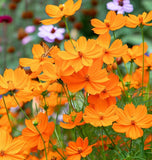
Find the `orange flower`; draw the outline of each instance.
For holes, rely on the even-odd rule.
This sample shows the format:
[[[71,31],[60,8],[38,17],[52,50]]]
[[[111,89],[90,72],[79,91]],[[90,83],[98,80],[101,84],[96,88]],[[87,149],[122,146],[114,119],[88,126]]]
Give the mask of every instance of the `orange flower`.
[[[151,149],[152,135],[151,133],[150,135],[147,135],[149,136],[145,139],[144,146],[144,150],[146,150]]]
[[[50,65],[55,61],[51,58],[48,58],[48,55],[51,55],[53,52],[53,54],[57,52],[58,52],[59,49],[55,46],[54,45],[50,51],[49,51],[47,55],[45,55],[46,53],[45,49],[39,44],[34,44],[36,45],[33,45],[32,51],[33,55],[33,59],[27,58],[21,58],[19,61],[20,65],[24,67],[30,67],[30,68],[33,73],[29,76],[33,77],[31,76],[35,77],[40,74],[43,70],[44,63],[45,64]]]
[[[119,81],[119,77],[113,73],[112,73],[108,75],[109,81],[105,82],[104,84],[106,87],[100,94],[99,96],[103,99],[110,97],[114,97],[122,95],[121,94],[121,89],[119,85],[118,87]]]
[[[131,89],[132,87],[136,88],[136,89],[141,87],[142,85],[142,70],[140,67],[139,69],[135,69],[137,70],[133,73],[131,74],[133,75],[129,75],[127,74],[123,79],[124,83],[127,83],[125,84],[129,83]],[[149,75],[148,71],[145,70],[144,73],[144,86],[147,86],[148,80],[149,82]],[[123,88],[121,85],[122,89],[123,89]]]
[[[97,61],[95,61],[91,67],[84,67],[83,69],[76,73],[74,73],[70,76],[62,77],[60,78],[68,85],[68,89],[72,92],[76,92],[84,88],[86,92],[90,93],[91,94],[95,94],[99,93],[105,89],[105,85],[104,87],[103,82],[109,81],[108,80],[106,69],[101,69],[101,61],[99,60]]]
[[[43,65],[43,74],[39,75],[38,78],[43,81],[46,81],[53,82],[57,80],[59,78],[57,74],[55,65],[54,64],[50,64],[48,63],[47,65],[47,63]]]
[[[89,95],[88,99],[88,103],[91,104],[95,105],[97,102],[97,104],[101,102],[99,101],[105,101],[105,102],[107,106],[116,105],[116,98],[114,97],[110,97],[103,99],[101,95],[100,97],[100,94],[95,94],[97,95]]]
[[[24,151],[25,141],[24,141],[18,137],[19,138],[12,139],[12,137],[4,130],[0,130],[0,159],[2,160],[6,159],[4,160],[20,160],[25,159]]]
[[[80,71],[84,66],[91,66],[93,62],[93,59],[101,57],[102,53],[101,52],[101,47],[97,44],[96,40],[90,39],[87,41],[85,37],[80,37],[77,41],[77,42],[73,40],[73,45],[70,40],[64,43],[64,46],[66,51],[62,51],[58,52],[58,56],[64,60],[67,60],[67,64],[72,67],[75,71],[76,72]]]
[[[148,114],[147,113],[147,109],[145,105],[138,105],[136,109],[132,102],[131,104],[127,104],[124,108],[124,110],[123,110],[119,108],[117,110],[117,115],[119,116],[119,120],[118,118],[117,123],[114,123],[113,126],[114,131],[121,133],[126,133],[126,137],[128,137],[132,139],[136,139],[143,136],[143,130],[140,128],[150,128],[152,125],[152,115]]]
[[[6,69],[4,73],[4,74],[3,78],[0,74],[0,94],[4,94],[8,92],[9,91],[13,91],[17,90],[17,91],[25,88],[28,84],[29,82],[30,84],[30,80],[28,76],[23,69],[19,68],[15,69],[14,71],[11,69]]]
[[[62,160],[61,154],[63,157],[64,157],[63,153],[61,149],[58,149],[58,152],[49,151],[47,155],[48,160]],[[46,159],[45,155],[41,160],[46,160]],[[60,154],[58,153],[59,151],[60,153]]]
[[[36,157],[31,155],[29,155],[27,159],[26,157],[26,160],[40,160]]]
[[[84,113],[83,118],[86,123],[89,123],[95,127],[108,126],[112,125],[112,123],[118,119],[118,116],[115,114],[117,106],[115,105],[107,106],[109,105],[105,102],[107,101],[102,100],[100,101],[94,105],[91,105],[91,104],[85,108],[85,112]]]
[[[73,160],[71,159],[75,160],[79,160],[82,158],[80,157],[85,157],[92,152],[92,146],[88,146],[88,140],[87,136],[84,140],[80,137],[78,137],[76,141],[77,142],[69,142],[68,147],[66,147],[66,152],[68,156],[67,160]]]
[[[22,134],[24,138],[24,140],[26,140],[29,144],[30,148],[37,147],[39,151],[40,150],[44,149],[43,141],[42,140],[40,135],[34,126],[34,124],[37,124],[37,127],[41,134],[46,144],[47,142],[48,144],[50,136],[52,135],[54,130],[55,124],[52,122],[48,122],[48,118],[46,114],[41,112],[33,119],[35,120],[25,120],[25,125],[26,123],[27,128],[24,128],[22,132]]]
[[[86,122],[81,122],[83,115],[82,111],[77,113],[75,112],[71,112],[71,114],[69,115],[64,114],[63,117],[63,121],[67,123],[60,122],[60,126],[63,128],[67,129],[71,129],[77,126],[84,125],[85,123]]]
[[[103,57],[103,62],[107,64],[113,64],[114,61],[114,57],[120,57],[126,54],[127,52],[128,46],[126,45],[122,45],[122,41],[119,39],[115,40],[111,45],[110,47],[111,38],[110,34],[108,32],[103,35],[100,35],[97,39],[98,44],[102,47],[102,50],[101,50]]]
[[[7,95],[8,96],[4,96],[4,98],[6,105],[7,109],[10,109],[12,107],[17,107],[17,104],[13,96]],[[5,105],[3,100],[1,97],[0,102],[0,114],[2,114],[6,113]],[[23,104],[22,100],[15,95],[15,96],[17,100],[21,107]]]
[[[0,119],[0,129],[2,130],[6,130],[7,132],[11,132],[12,130],[12,129],[9,122],[8,117],[7,115],[3,115]]]
[[[113,11],[109,11],[104,22],[101,21],[97,19],[92,19],[91,22],[92,26],[96,27],[92,29],[96,34],[103,34],[110,31],[114,31],[121,28],[125,25],[126,21],[126,18],[121,14],[117,14]]]
[[[151,71],[152,67],[152,54],[148,55],[150,56],[144,55],[144,69],[150,69]],[[137,57],[135,61],[134,61],[138,66],[143,67],[143,56],[139,56],[141,57]]]
[[[135,45],[131,48],[128,48],[128,50],[126,54],[127,55],[123,55],[122,57],[125,64],[126,63],[132,60],[136,60],[138,57],[142,57],[143,53],[143,43],[139,44],[141,45]],[[144,44],[144,51],[146,54],[148,47],[148,46],[146,42]]]
[[[32,106],[35,106],[36,105],[35,109],[37,107],[43,108],[46,112],[47,109],[47,114],[50,115],[52,115],[54,111],[55,110],[59,109],[59,107],[63,106],[67,101],[67,97],[64,95],[63,94],[61,98],[58,94],[59,93],[52,92],[48,92],[48,93],[45,97],[45,98],[41,95],[42,96],[35,97],[33,100],[35,101],[35,105]]]
[[[152,19],[152,12],[151,10],[148,14],[145,12],[142,13],[142,15],[140,14],[137,16],[130,14],[129,15],[127,18],[126,22],[126,26],[130,28],[136,28],[136,27],[141,25],[152,26],[152,23],[147,23],[150,22]]]
[[[65,16],[66,17],[73,15],[80,7],[82,2],[82,0],[78,0],[75,4],[73,1],[74,0],[68,0],[63,4],[58,5],[60,6],[51,5],[47,5],[45,10],[48,16],[52,17],[52,19],[50,19],[42,20],[41,22],[45,25],[55,24],[59,22],[62,18],[63,17]]]

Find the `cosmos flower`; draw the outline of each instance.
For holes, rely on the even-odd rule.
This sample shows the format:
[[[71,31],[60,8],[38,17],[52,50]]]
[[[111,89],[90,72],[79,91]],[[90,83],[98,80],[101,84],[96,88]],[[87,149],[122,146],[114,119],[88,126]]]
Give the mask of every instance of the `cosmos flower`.
[[[59,40],[63,40],[64,39],[64,35],[63,35],[65,31],[65,29],[63,28],[59,28],[55,27],[52,25],[46,25],[48,26],[43,25],[37,29],[39,30],[38,36],[42,38],[47,42],[52,43],[56,40],[55,39]]]
[[[113,0],[113,2],[108,2],[107,5],[107,9],[114,11],[117,11],[117,14],[124,14],[125,12],[129,13],[133,11],[133,6],[134,5],[130,4],[130,0]]]
[[[29,34],[35,32],[36,29],[34,25],[30,25],[32,26],[28,26],[25,28],[25,32]]]
[[[2,160],[6,159],[4,160],[18,160],[25,159],[24,150],[25,141],[24,141],[20,138],[15,138],[13,139],[9,133],[4,130],[1,129],[0,132],[0,159]]]
[[[75,160],[79,160],[82,158],[80,157],[85,157],[92,152],[92,148],[91,144],[89,147],[88,143],[89,143],[87,136],[84,140],[80,137],[78,137],[76,141],[77,142],[72,142],[71,140],[68,144],[68,147],[66,147],[66,152],[68,156],[67,160],[73,160],[71,159]]]
[[[68,0],[63,4],[59,4],[59,6],[51,5],[47,5],[45,10],[48,16],[52,17],[51,19],[47,19],[40,21],[45,25],[55,24],[57,23],[63,18],[61,17],[65,17],[63,16],[67,17],[75,14],[76,11],[79,10],[80,6],[81,6],[82,0],[78,0],[75,4],[73,0]]]
[[[7,23],[11,23],[13,20],[11,16],[7,15],[2,15],[4,16],[0,16],[0,23],[4,23],[3,22]]]
[[[130,104],[126,104],[123,111],[121,108],[118,108],[117,111],[117,115],[119,116],[119,120],[118,118],[117,123],[114,123],[113,126],[114,131],[121,133],[126,133],[126,137],[128,137],[132,139],[136,139],[143,136],[143,132],[142,128],[150,128],[152,123],[152,116],[151,114],[147,114],[147,107],[144,105],[138,105],[136,108],[132,103]]]
[[[33,40],[33,36],[27,36],[22,39],[22,44],[25,45],[32,41]]]

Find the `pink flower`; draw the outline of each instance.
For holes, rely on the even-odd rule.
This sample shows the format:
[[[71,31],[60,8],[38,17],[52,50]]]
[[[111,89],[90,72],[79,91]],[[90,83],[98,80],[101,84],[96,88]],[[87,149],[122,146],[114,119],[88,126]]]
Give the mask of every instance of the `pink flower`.
[[[107,9],[114,11],[117,11],[117,14],[124,14],[125,12],[129,13],[133,11],[133,6],[134,5],[130,4],[130,0],[113,0],[113,2],[108,2],[107,5]]]

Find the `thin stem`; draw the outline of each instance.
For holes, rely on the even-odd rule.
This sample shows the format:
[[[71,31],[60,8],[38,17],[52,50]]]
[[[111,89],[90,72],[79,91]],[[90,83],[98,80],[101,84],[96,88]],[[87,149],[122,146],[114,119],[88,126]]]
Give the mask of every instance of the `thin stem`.
[[[105,151],[104,152],[104,147],[103,134],[103,126],[101,129],[101,134],[102,146],[103,155],[103,159],[106,160]]]
[[[130,75],[132,75],[133,69],[133,61],[131,61],[130,68]]]
[[[24,111],[18,102],[16,98],[14,93],[12,91],[12,94],[14,98],[14,99],[22,112],[27,119],[29,120],[30,119]]]
[[[133,140],[131,139],[130,145],[129,152],[131,152]]]
[[[117,147],[117,144],[116,146],[114,142],[106,130],[104,126],[103,125],[103,129],[106,134],[111,141],[113,145],[114,148],[118,149],[122,156],[125,157],[125,155],[119,147]]]
[[[126,63],[124,63],[125,68],[127,72],[127,75],[129,73],[128,69],[126,65]]]
[[[45,142],[40,132],[36,126],[34,124],[34,126],[40,135],[41,138],[43,142],[45,152],[46,160],[49,160],[47,158],[47,154],[46,149]],[[29,118],[21,107],[16,98],[13,92],[13,96],[17,104],[22,112],[29,121],[31,119]]]
[[[148,98],[146,100],[149,100],[149,93],[150,93],[150,69],[148,69],[148,74],[149,74],[149,81],[148,81],[148,85],[147,85],[147,96],[146,97]],[[149,101],[149,102],[151,102]],[[148,103],[150,105],[150,104]]]
[[[56,130],[56,128],[54,131],[58,141],[59,142],[61,147],[62,147],[62,145],[60,141],[60,139]]]
[[[35,124],[34,126],[40,135],[41,138],[43,142],[45,152],[46,160],[48,160],[47,157],[47,153],[46,149],[45,142],[39,130],[36,126]],[[31,119],[29,118],[21,107],[16,98],[14,93],[12,92],[14,98],[17,104],[22,112],[29,121]]]
[[[71,107],[74,111],[76,111],[72,104],[70,94],[69,96],[69,92],[66,91],[65,86],[66,85],[62,84],[63,89],[65,93],[69,103],[69,107],[70,105]],[[66,86],[66,88],[67,88],[67,87]]]
[[[119,76],[121,82],[124,90],[125,95],[127,95],[126,91],[125,90],[125,86],[123,80],[122,75],[118,66],[118,63],[117,65],[117,69]]]
[[[61,156],[63,160],[66,160],[64,156],[59,152],[57,148],[55,148],[55,151]],[[52,145],[53,147],[53,144],[50,139],[49,141]]]
[[[143,91],[144,91],[143,87],[144,81],[144,37],[143,26],[142,24],[140,28],[141,28],[142,39],[143,47],[143,59],[142,72],[142,94],[143,96]]]
[[[44,101],[45,105],[46,108],[44,108],[46,112],[46,115],[48,115],[48,111],[47,113],[48,107],[45,96],[43,96]]]
[[[114,142],[106,130],[104,126],[103,129],[106,134],[111,141],[114,148],[116,147],[114,146],[116,146]]]
[[[68,29],[68,25],[65,17],[63,17],[63,21],[65,22],[66,28],[70,38],[70,40],[75,50],[75,47],[72,41],[72,40],[69,28]]]
[[[43,142],[45,153],[46,160],[48,160],[47,155],[46,147],[45,142],[41,133],[37,127],[38,126],[34,125],[40,136]]]
[[[116,40],[116,36],[114,30],[113,33],[114,40]]]
[[[6,110],[7,115],[10,125],[13,131],[13,127],[10,119],[8,110],[6,106],[6,101],[5,103],[4,95],[2,95],[3,102]]]
[[[3,38],[4,48],[3,53],[4,51],[3,59],[4,57],[3,64],[4,70],[5,70],[7,66],[7,62],[6,64],[7,56],[6,58],[7,54],[7,23],[4,22],[3,25]]]
[[[144,150],[144,139],[142,135],[141,140],[141,146],[140,150],[141,148],[141,152],[143,156],[144,157],[145,157]]]

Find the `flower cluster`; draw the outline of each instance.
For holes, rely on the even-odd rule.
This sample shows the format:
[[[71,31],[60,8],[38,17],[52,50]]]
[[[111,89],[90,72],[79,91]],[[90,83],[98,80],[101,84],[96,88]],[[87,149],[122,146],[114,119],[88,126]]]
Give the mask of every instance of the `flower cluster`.
[[[62,50],[57,46],[49,47],[46,43],[34,44],[32,50],[33,58],[20,58],[19,62],[20,66],[14,70],[12,69],[6,69],[3,75],[0,75],[0,93],[2,97],[0,100],[0,111],[1,115],[0,122],[0,159],[5,160],[38,160],[66,160],[97,159],[109,159],[113,155],[113,159],[133,159],[137,158],[141,159],[145,158],[145,150],[150,149],[152,140],[151,130],[152,124],[152,117],[150,99],[151,88],[150,87],[150,73],[152,69],[152,53],[147,57],[148,44],[143,40],[141,44],[130,47],[119,38],[116,37],[115,32],[124,27],[133,28],[140,27],[142,35],[144,26],[152,26],[152,10],[148,13],[145,12],[137,16],[133,15],[123,16],[124,11],[132,12],[132,6],[128,0],[113,1],[107,4],[108,8],[115,5],[114,11],[109,11],[103,21],[96,18],[91,19],[92,30],[98,37],[88,39],[84,36],[80,36],[77,40],[71,39],[65,41]],[[46,5],[46,12],[52,19],[42,20],[44,26],[40,26],[38,35],[46,41],[52,43],[55,39],[62,40],[65,29],[59,29],[49,24],[55,24],[62,20],[66,22],[66,18],[74,14],[81,6],[82,0],[76,1],[68,0],[63,4],[58,6],[52,5]],[[24,129],[20,129],[17,124],[21,119],[25,119]],[[19,133],[19,136],[12,138],[10,133]],[[63,119],[58,122],[58,116],[62,113]],[[34,30],[30,27],[25,30],[30,33]],[[12,108],[17,108],[18,112],[12,112]],[[123,73],[120,67],[124,68]],[[139,151],[134,152],[135,148]],[[143,155],[139,154],[142,150]]]

